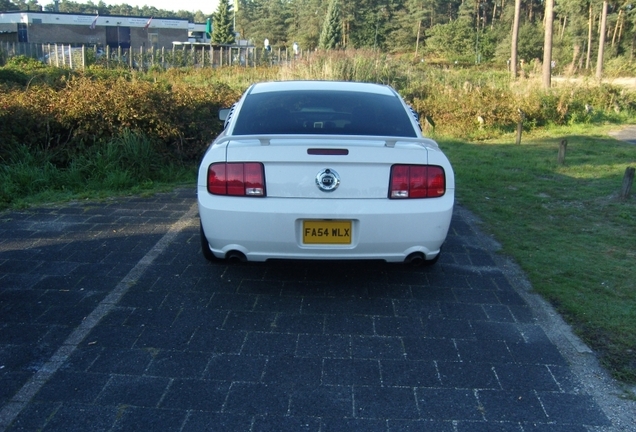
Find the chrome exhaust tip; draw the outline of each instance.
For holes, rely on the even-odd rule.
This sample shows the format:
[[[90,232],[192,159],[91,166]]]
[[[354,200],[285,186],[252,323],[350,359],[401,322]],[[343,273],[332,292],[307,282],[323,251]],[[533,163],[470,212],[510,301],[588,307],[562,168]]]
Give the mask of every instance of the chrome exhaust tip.
[[[229,251],[226,255],[226,259],[230,262],[235,263],[245,263],[248,261],[244,253],[234,250],[233,251]]]

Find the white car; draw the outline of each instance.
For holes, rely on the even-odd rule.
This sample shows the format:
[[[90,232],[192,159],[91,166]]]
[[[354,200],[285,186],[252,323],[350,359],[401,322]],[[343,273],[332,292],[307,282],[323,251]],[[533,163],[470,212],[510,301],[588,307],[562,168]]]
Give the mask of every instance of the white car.
[[[422,136],[416,114],[391,87],[377,84],[327,81],[286,81],[253,84],[230,110],[221,110],[219,117],[225,121],[224,131],[207,149],[199,168],[197,189],[203,255],[210,260],[225,259],[245,261],[264,261],[272,259],[346,260],[379,260],[417,264],[430,264],[436,261],[448,232],[454,203],[454,174],[450,163],[435,141]]]

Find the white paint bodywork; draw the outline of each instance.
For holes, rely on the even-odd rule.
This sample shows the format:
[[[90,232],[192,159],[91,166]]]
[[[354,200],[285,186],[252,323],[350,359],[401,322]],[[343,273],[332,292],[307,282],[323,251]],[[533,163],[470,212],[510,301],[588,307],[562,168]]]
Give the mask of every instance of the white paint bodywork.
[[[199,210],[203,230],[214,255],[222,259],[229,251],[240,251],[250,261],[264,261],[268,259],[378,259],[399,263],[412,253],[421,253],[429,260],[437,256],[448,232],[454,203],[454,173],[448,160],[433,140],[422,137],[413,117],[414,127],[418,135],[414,138],[349,136],[334,135],[232,136],[232,118],[224,132],[208,149],[201,163],[197,183]],[[207,170],[210,164],[223,161],[262,162],[265,168],[266,198],[210,195],[207,190]],[[390,169],[393,164],[429,164],[443,167],[446,175],[446,192],[441,198],[411,199],[388,199]],[[352,243],[345,245],[303,245],[302,220],[324,220],[352,220]],[[341,87],[347,90],[394,92],[389,87],[370,84],[312,82],[270,83],[255,87],[254,91],[280,90],[284,88]],[[326,168],[336,171],[342,182],[333,192],[322,192],[316,185],[316,175]],[[311,155],[306,151],[311,148],[333,148],[349,150],[347,155]],[[235,109],[240,111],[240,101]]]

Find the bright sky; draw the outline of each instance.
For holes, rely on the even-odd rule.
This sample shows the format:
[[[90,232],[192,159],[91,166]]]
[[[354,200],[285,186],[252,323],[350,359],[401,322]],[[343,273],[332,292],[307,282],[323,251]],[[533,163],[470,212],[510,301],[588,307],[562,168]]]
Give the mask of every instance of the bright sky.
[[[184,10],[192,12],[199,10],[207,15],[215,12],[218,6],[218,0],[189,0],[185,1],[165,0],[104,0],[105,4],[113,5],[125,3],[134,6],[142,7],[145,5],[162,9],[176,12],[180,10]],[[96,4],[98,2],[94,0]]]
[[[219,0],[189,0],[185,1],[165,0],[103,0],[108,5],[116,5],[125,3],[134,6],[142,7],[146,5],[160,9],[172,11],[176,12],[180,10],[184,10],[192,12],[199,10],[208,15],[216,11]],[[46,0],[40,0],[40,4],[47,4],[52,3],[52,1]],[[99,0],[92,0],[95,4],[99,3]]]
[[[199,10],[205,14],[208,15],[215,12],[219,4],[219,0],[188,0],[184,1],[166,0],[104,0],[104,3],[109,4],[120,4],[125,3],[134,6],[153,6],[159,9],[163,9],[176,12],[181,10],[185,10],[189,12],[195,12]],[[94,0],[96,4],[98,2]]]

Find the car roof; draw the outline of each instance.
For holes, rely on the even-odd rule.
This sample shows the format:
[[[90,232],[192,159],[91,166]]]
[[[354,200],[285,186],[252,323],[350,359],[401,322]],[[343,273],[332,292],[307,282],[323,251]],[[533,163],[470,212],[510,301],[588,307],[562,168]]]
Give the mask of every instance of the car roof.
[[[257,93],[308,90],[343,91],[363,92],[368,93],[382,94],[392,96],[396,96],[395,92],[388,86],[379,84],[355,82],[335,81],[278,81],[274,82],[266,82],[254,84],[249,93],[253,94]]]

